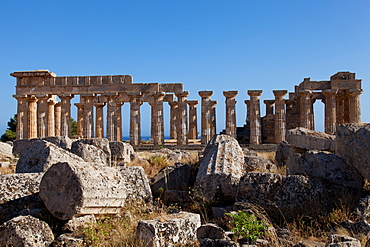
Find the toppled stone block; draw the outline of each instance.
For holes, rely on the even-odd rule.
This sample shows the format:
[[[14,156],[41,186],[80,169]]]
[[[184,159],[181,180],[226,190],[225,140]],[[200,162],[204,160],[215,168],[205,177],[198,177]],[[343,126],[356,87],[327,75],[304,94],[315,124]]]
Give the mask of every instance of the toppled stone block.
[[[361,247],[361,245],[360,241],[354,238],[347,236],[335,234],[329,236],[328,242],[326,246],[329,247]]]
[[[127,194],[124,180],[121,174],[117,169],[105,166],[93,165],[83,162],[60,162],[53,165],[44,175],[41,181],[40,188],[40,196],[48,210],[57,218],[63,220],[71,219],[73,217],[90,214],[116,214],[121,211],[125,204]]]
[[[123,182],[127,191],[126,204],[131,205],[134,207],[150,207],[153,202],[153,198],[148,179],[144,171],[143,167],[139,166],[132,166],[126,167],[118,166],[117,169],[119,170],[124,181]]]
[[[54,144],[55,145],[68,151],[71,149],[72,143],[74,141],[67,136],[58,136],[54,137],[46,137],[42,139],[44,140]]]
[[[21,154],[34,142],[40,140],[40,139],[35,138],[33,139],[25,139],[15,140],[13,143],[13,145],[12,152],[14,156],[20,157]]]
[[[83,239],[77,238],[73,236],[71,236],[67,234],[63,234],[59,236],[58,236],[56,240],[49,246],[52,247],[80,247],[84,246]]]
[[[296,147],[309,150],[317,150],[326,151],[324,150],[334,151],[335,147],[335,136],[327,134],[323,132],[308,129],[301,127],[296,128],[287,131],[286,139],[288,143]]]
[[[21,213],[19,212],[26,209],[29,210],[44,208],[44,206],[41,200],[38,195],[40,182],[43,175],[42,173],[25,173],[21,174],[8,174],[0,176],[0,222],[3,222]]]
[[[278,150],[277,148],[275,159],[279,165],[279,166],[283,167],[284,166],[288,167],[291,166],[295,166],[299,161],[301,157],[301,156],[306,150],[295,147],[291,145],[284,141],[278,145]]]
[[[67,221],[63,228],[65,231],[74,232],[85,227],[88,227],[90,223],[91,224],[95,224],[97,222],[95,216],[93,215],[84,215],[86,216],[76,217],[75,217]]]
[[[336,155],[330,153],[312,150],[305,153],[301,158],[297,164],[288,163],[290,164],[287,167],[287,175],[305,175],[311,177],[323,179],[335,184],[342,185],[353,188],[358,189],[362,189],[364,185],[364,179],[354,167],[346,164],[344,160]]]
[[[217,198],[224,201],[234,201],[240,179],[244,173],[245,169],[243,152],[236,139],[227,135],[217,135],[207,145],[204,152],[204,157],[199,167],[199,169],[194,187],[197,192],[208,200],[213,201]]]
[[[354,166],[358,170],[362,176],[368,180],[370,180],[370,151],[370,124],[345,124],[337,127],[336,134],[336,147],[335,154],[345,159],[347,164]]]
[[[196,230],[201,224],[200,215],[192,213],[184,212],[179,212],[179,213],[161,216],[158,217],[152,220],[145,220],[139,221],[137,228],[136,234],[138,239],[144,243],[146,243],[148,247],[172,247],[177,244],[181,244],[190,243],[196,240]]]
[[[12,145],[9,144],[4,142],[0,142],[0,161],[2,160],[6,160],[14,158],[12,151],[13,148]]]
[[[89,162],[93,162],[97,164],[100,163],[107,165],[111,165],[111,152],[109,144],[109,140],[105,138],[87,138],[85,139],[80,139],[72,143],[71,152],[75,153],[81,157],[86,161]],[[76,144],[74,143],[79,143],[78,147],[84,146],[80,144],[84,143],[82,144],[92,145],[90,146],[86,146],[86,148],[85,152],[80,151],[78,152],[76,148]],[[98,152],[94,155],[90,153],[89,155],[89,149]],[[94,157],[96,160],[99,156],[102,161],[94,161]]]
[[[0,226],[0,246],[15,246],[36,247],[40,247],[49,246],[54,239],[54,236],[52,231],[48,224],[38,219],[31,216],[19,216],[12,219]]]
[[[166,167],[159,172],[155,177],[154,175],[153,181],[151,184],[151,188],[153,193],[157,192],[161,187],[164,190],[187,190],[190,177],[190,166],[186,164],[177,163],[173,166],[170,166]]]
[[[135,156],[135,152],[132,146],[128,143],[123,142],[119,141],[112,141],[108,143],[111,151],[111,156],[112,162],[117,163],[122,162],[127,163],[131,162],[133,156],[134,157]]]
[[[44,172],[48,170],[50,166],[58,162],[79,162],[83,161],[81,158],[49,142],[42,140],[36,140],[29,145],[27,149],[23,151],[17,164],[16,169],[16,173],[29,173]]]
[[[211,223],[206,223],[208,224],[201,225],[197,230],[197,237],[199,242],[202,243],[202,240],[207,239],[224,239],[228,238],[226,235],[225,230],[222,229],[222,228],[215,224]]]
[[[277,170],[277,166],[269,160],[259,156],[245,156],[244,158],[246,166],[246,171],[249,172],[253,171],[266,172],[276,172]]]
[[[171,205],[179,204],[184,206],[188,205],[193,202],[192,201],[190,196],[189,191],[168,190],[167,190],[166,189],[163,193],[163,202],[167,205]]]

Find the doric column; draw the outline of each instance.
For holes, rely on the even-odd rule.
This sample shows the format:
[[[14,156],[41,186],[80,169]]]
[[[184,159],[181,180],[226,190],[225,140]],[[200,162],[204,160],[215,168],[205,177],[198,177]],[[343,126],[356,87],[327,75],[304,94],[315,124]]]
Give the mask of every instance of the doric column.
[[[52,98],[50,98],[47,102],[48,106],[47,113],[47,135],[48,137],[52,137],[55,136],[55,105],[57,102]]]
[[[218,102],[219,101],[211,101],[213,100],[209,101],[209,105],[211,114],[211,140],[216,134],[217,129],[216,112],[216,106]]]
[[[182,146],[188,145],[188,135],[187,110],[187,105],[186,98],[188,97],[189,93],[188,91],[183,91],[183,92],[175,94],[178,100],[178,107],[177,128],[177,145]]]
[[[285,140],[286,128],[285,100],[284,97],[288,92],[287,90],[273,90],[273,91],[275,98],[275,108],[274,123],[275,143],[279,143]]]
[[[197,110],[196,106],[198,105],[198,100],[190,100],[192,101],[187,101],[187,103],[189,106],[189,128],[188,139],[197,139],[198,134],[197,129]]]
[[[116,135],[116,141],[122,141],[122,135],[123,137],[122,130],[122,107],[124,104],[124,102],[119,102],[121,101],[117,102],[116,109],[115,117],[116,127],[115,131]]]
[[[17,99],[17,122],[16,139],[18,140],[22,139],[26,139],[28,137],[27,130],[27,124],[28,126],[27,119],[27,97],[25,96],[13,95],[13,97]]]
[[[94,132],[94,108],[93,101],[95,97],[95,94],[80,94],[81,98],[83,98],[84,104],[84,110],[83,115],[84,113],[84,119],[83,137],[86,138],[93,138],[95,137]]]
[[[177,114],[178,106],[178,102],[174,101],[171,101],[167,103],[170,105],[170,139],[176,139],[177,137],[176,125],[177,121],[177,117],[178,113]]]
[[[116,131],[115,133],[116,125],[115,117],[116,109],[116,100],[118,96],[118,94],[116,93],[110,93],[108,94],[104,94],[104,95],[107,99],[107,120],[106,125],[107,123],[106,130],[107,128],[106,135],[108,140],[111,141],[115,141],[117,140]]]
[[[311,95],[312,91],[308,90],[302,90],[298,92],[300,96],[299,102],[300,106],[300,127],[305,127],[303,128],[311,129],[311,123],[312,115],[311,110],[312,106],[311,99]]]
[[[96,127],[95,125],[96,138],[104,138],[104,117],[103,108],[105,105],[105,103],[101,102],[94,102],[94,104],[96,111],[96,121],[95,119]]]
[[[201,142],[204,146],[205,145],[211,140],[211,124],[212,126],[211,119],[212,115],[211,113],[211,109],[209,105],[210,98],[213,94],[213,91],[199,91],[198,93],[201,98],[202,98],[201,103]]]
[[[37,99],[37,137],[40,138],[45,138],[47,135],[47,128],[48,124],[47,119],[48,113],[47,115],[48,108],[48,104],[47,102],[50,97],[46,95],[36,95]]]
[[[273,115],[274,113],[274,108],[275,100],[265,100],[263,101],[266,106],[266,116],[269,115]]]
[[[361,93],[362,95],[363,90],[361,89],[351,89],[348,91],[349,99],[349,113],[350,123],[361,123],[361,117],[360,98]]]
[[[55,117],[55,136],[61,136],[61,102],[57,102],[55,105],[54,111]]]
[[[262,90],[248,90],[248,92],[247,92],[250,97],[250,143],[253,144],[261,144],[262,139],[261,136],[261,130],[260,109],[260,97],[262,93]]]
[[[248,125],[250,121],[250,100],[245,100],[244,102],[246,105],[246,125]]]
[[[61,100],[61,136],[66,136],[71,137],[71,105],[70,101],[74,96],[70,94],[66,94],[64,95],[60,95],[59,97]]]
[[[28,119],[27,123],[28,135],[27,137],[28,139],[37,138],[37,98],[33,95],[31,96],[29,96],[27,100],[28,104],[27,113]]]
[[[236,138],[236,115],[235,108],[236,102],[235,97],[237,96],[238,92],[239,91],[223,91],[223,94],[226,98],[225,102],[226,106],[226,116],[225,114],[226,120],[225,131],[226,135],[230,135],[231,137]]]
[[[153,133],[152,134],[153,143],[155,147],[162,146],[164,145],[164,126],[163,105],[163,98],[165,97],[165,93],[163,92],[155,92],[150,94],[153,98],[152,115],[152,125],[153,123],[152,129]]]
[[[344,97],[342,95],[338,95],[335,97],[336,103],[336,124],[343,124],[344,122]]]
[[[83,99],[81,96],[80,99],[81,103],[77,103],[73,104],[77,107],[77,136],[78,136],[82,138],[84,135],[84,108]]]
[[[336,100],[335,96],[337,92],[337,90],[331,89],[327,89],[322,91],[322,92],[325,96],[325,133],[330,134],[334,134],[336,130]]]
[[[140,107],[142,103],[140,99],[142,95],[140,92],[131,92],[133,93],[128,93],[128,95],[130,99],[130,144],[135,147],[141,146],[140,145],[141,134],[140,117]]]

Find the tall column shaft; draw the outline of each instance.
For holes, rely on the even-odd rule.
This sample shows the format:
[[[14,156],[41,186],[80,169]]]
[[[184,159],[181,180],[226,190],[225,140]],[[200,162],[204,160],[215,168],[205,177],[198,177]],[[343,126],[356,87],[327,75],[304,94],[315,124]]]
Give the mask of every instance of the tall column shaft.
[[[106,135],[108,140],[111,141],[116,141],[117,137],[116,136],[115,128],[116,123],[115,119],[116,109],[116,98],[119,96],[116,94],[105,94],[105,96],[107,99],[107,120],[106,125],[107,123],[106,130],[107,128]]]
[[[95,137],[94,132],[95,127],[94,126],[94,109],[93,100],[95,97],[95,95],[91,94],[88,95],[84,94],[80,96],[84,99],[84,119],[83,137],[86,138],[91,138]]]
[[[349,113],[350,123],[361,123],[361,117],[360,98],[361,93],[362,95],[363,90],[361,89],[350,89],[348,93],[349,95],[349,106],[350,110]]]
[[[103,108],[105,105],[105,103],[94,103],[94,104],[96,111],[96,120],[95,118],[96,127],[95,125],[96,138],[104,138],[104,117]]]
[[[341,124],[344,123],[344,99],[342,95],[337,95],[336,100],[336,120],[337,124]]]
[[[152,117],[152,122],[153,126],[152,127],[153,135],[152,137],[154,146],[156,147],[165,145],[164,144],[164,129],[163,102],[163,98],[165,97],[165,93],[163,92],[154,92],[156,93],[151,93],[152,98],[153,96]]]
[[[312,107],[311,100],[311,91],[309,90],[303,90],[299,92],[300,98],[299,103],[300,101],[300,127],[305,127],[303,128],[311,129],[311,125],[312,115],[311,111]]]
[[[56,101],[52,98],[50,98],[47,103],[48,104],[47,115],[47,135],[48,137],[52,137],[55,136],[55,107]]]
[[[37,137],[40,138],[45,138],[47,135],[47,129],[48,123],[47,119],[48,113],[47,115],[48,108],[48,104],[47,102],[49,98],[47,95],[38,95],[36,96],[38,100],[37,103]]]
[[[55,136],[61,136],[61,102],[57,102],[55,105],[54,109],[55,119]]]
[[[193,100],[191,101],[187,101],[187,102],[189,106],[189,129],[188,138],[191,139],[197,139],[198,132],[197,129],[197,110],[196,106],[197,106],[198,102],[197,100]]]
[[[178,102],[174,101],[171,101],[167,103],[170,105],[170,139],[177,139],[177,133],[176,128],[177,118],[178,112],[177,114],[178,106]]]
[[[325,95],[325,133],[330,134],[334,134],[336,130],[336,102],[335,95],[337,92],[337,90],[327,89],[328,90],[323,90],[323,94]]]
[[[212,119],[211,108],[209,103],[210,99],[210,98],[213,94],[213,91],[199,91],[198,93],[201,98],[202,98],[201,103],[201,117],[201,142],[204,146],[205,145],[211,140],[211,128],[212,122],[211,124]]]
[[[28,118],[27,124],[28,134],[27,139],[37,138],[37,98],[34,96],[30,96],[30,98],[28,98],[28,108],[27,112]]]
[[[122,135],[123,137],[122,130],[122,105],[125,103],[121,102],[117,102],[116,108],[115,119],[116,125],[115,123],[116,130],[115,128],[116,141],[122,141]]]
[[[273,91],[275,98],[275,109],[274,122],[275,138],[275,143],[279,143],[285,140],[286,128],[285,101],[284,96],[289,92],[286,90],[275,90]]]
[[[59,97],[61,100],[61,136],[66,136],[71,137],[71,105],[70,101],[74,96],[70,94],[68,95],[60,95]]]
[[[84,108],[83,99],[81,96],[81,103],[75,103],[75,105],[77,108],[77,136],[82,137],[84,136]]]
[[[253,144],[261,144],[262,140],[261,133],[261,129],[260,108],[260,97],[262,93],[262,90],[248,90],[248,94],[250,97],[250,143]]]
[[[141,127],[140,123],[141,119],[140,114],[140,107],[142,103],[140,99],[141,95],[141,93],[129,93],[130,101],[130,144],[135,147],[136,147],[140,146],[141,132]]]
[[[27,134],[27,109],[27,98],[28,97],[24,96],[13,95],[13,97],[17,99],[17,120],[16,139],[18,140],[22,139],[26,139],[28,135]]]
[[[226,135],[229,135],[233,137],[234,138],[236,138],[236,115],[235,108],[236,102],[235,97],[237,96],[238,92],[236,91],[224,91],[223,94],[226,98],[225,102],[226,106],[226,115],[225,113],[226,119],[225,131]]]
[[[211,140],[217,133],[217,129],[216,112],[216,106],[218,102],[219,101],[211,100],[213,101],[209,101],[211,116]]]
[[[246,125],[248,125],[250,121],[250,100],[245,100],[244,102],[246,105]]]
[[[188,97],[189,93],[188,91],[183,91],[185,92],[177,93],[175,94],[178,99],[178,109],[177,130],[177,145],[181,146],[188,145],[188,132],[187,111],[187,105],[186,98]]]

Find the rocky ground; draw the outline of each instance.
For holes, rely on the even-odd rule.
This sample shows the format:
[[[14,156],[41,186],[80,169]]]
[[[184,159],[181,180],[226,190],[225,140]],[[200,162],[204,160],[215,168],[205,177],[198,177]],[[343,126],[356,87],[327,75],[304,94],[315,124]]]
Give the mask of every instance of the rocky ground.
[[[129,144],[124,142],[110,142],[106,139],[88,139],[72,140],[66,137],[58,137],[16,141],[12,143],[0,143],[0,246],[245,246],[232,228],[233,215],[241,211],[255,216],[254,223],[262,221],[264,234],[258,234],[256,246],[370,246],[370,226],[367,221],[370,214],[370,193],[369,189],[370,173],[370,124],[348,124],[339,127],[334,136],[301,128],[288,131],[287,141],[278,145],[276,153],[254,151],[247,148],[242,149],[236,140],[226,135],[216,135],[202,151],[172,150],[165,148],[159,150],[135,152]]]

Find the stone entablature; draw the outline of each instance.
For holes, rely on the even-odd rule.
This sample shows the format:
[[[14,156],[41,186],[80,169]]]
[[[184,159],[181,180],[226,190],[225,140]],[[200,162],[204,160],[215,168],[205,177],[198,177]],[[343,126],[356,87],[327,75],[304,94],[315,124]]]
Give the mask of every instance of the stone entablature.
[[[133,83],[131,75],[99,76],[81,76],[59,77],[47,70],[31,71],[15,72],[10,75],[17,77],[16,95],[12,96],[18,100],[18,115],[17,139],[34,138],[41,138],[51,136],[71,136],[71,99],[79,95],[80,102],[74,104],[78,108],[77,115],[77,136],[85,138],[104,137],[104,130],[107,138],[111,141],[120,141],[122,137],[122,113],[121,108],[123,104],[130,103],[130,143],[135,147],[140,146],[141,131],[140,126],[140,106],[147,101],[151,107],[151,138],[155,147],[164,146],[164,128],[163,103],[167,102],[170,107],[170,138],[177,140],[177,146],[187,146],[189,139],[198,139],[197,100],[188,100],[189,92],[184,91],[182,83]],[[303,82],[295,87],[295,91],[290,93],[286,90],[273,90],[275,99],[262,101],[266,104],[266,114],[263,118],[260,113],[260,100],[263,90],[248,90],[249,99],[244,101],[246,105],[246,124],[242,127],[236,127],[236,102],[235,98],[239,91],[224,91],[226,108],[224,133],[237,138],[241,142],[253,144],[272,143],[279,143],[285,139],[285,134],[287,130],[298,127],[314,129],[314,109],[313,105],[319,98],[325,105],[325,132],[329,134],[335,133],[336,125],[346,123],[361,123],[360,96],[362,92],[360,79],[356,79],[354,73],[346,72],[338,72],[327,81],[312,81],[308,78],[304,78]],[[216,133],[216,107],[218,102],[211,99],[214,91],[199,91],[201,112],[201,144],[206,145]],[[104,111],[107,115],[104,122]],[[288,100],[284,98],[288,94]]]

